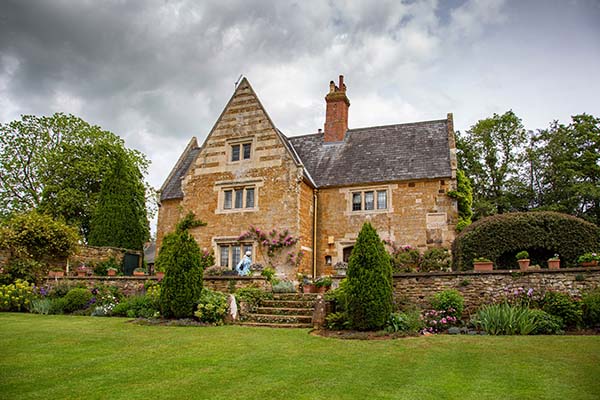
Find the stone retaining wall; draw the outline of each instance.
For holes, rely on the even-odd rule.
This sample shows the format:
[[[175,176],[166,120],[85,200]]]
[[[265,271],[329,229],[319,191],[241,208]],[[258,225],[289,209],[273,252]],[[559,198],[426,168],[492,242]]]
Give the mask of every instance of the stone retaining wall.
[[[432,273],[410,273],[394,275],[394,294],[397,302],[408,301],[427,307],[429,298],[438,292],[448,289],[456,289],[464,296],[466,312],[472,312],[482,305],[502,298],[509,291],[513,291],[519,288],[526,290],[533,289],[535,293],[539,294],[549,290],[566,293],[574,296],[578,296],[587,291],[600,287],[600,268],[571,268],[558,270],[536,270],[523,272],[517,271],[466,272]]]
[[[157,281],[157,276],[90,276],[82,277],[70,276],[68,277],[47,278],[45,284],[52,286],[62,283],[69,282],[74,285],[78,283],[84,283],[86,287],[91,288],[101,284],[119,287],[126,296],[145,293],[144,285],[146,281]],[[228,276],[220,276],[210,277],[208,276],[204,278],[204,286],[212,290],[217,290],[222,292],[231,293],[236,289],[247,287],[257,287],[265,290],[271,287],[264,277]]]

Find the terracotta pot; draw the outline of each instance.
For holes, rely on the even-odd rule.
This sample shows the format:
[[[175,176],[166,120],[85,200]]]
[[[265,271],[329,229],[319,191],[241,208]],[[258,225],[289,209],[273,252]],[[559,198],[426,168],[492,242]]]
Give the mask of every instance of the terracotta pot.
[[[548,268],[552,270],[555,270],[560,269],[560,260],[548,260]]]
[[[117,275],[117,271],[113,269],[109,269],[108,271],[107,269],[108,276],[115,276]]]
[[[489,261],[491,262],[474,262],[474,270],[477,271],[493,271],[493,262]]]
[[[51,277],[64,277],[64,271],[49,271],[48,276]]]
[[[77,271],[77,276],[79,277],[83,277],[87,276],[87,272],[85,271]]]
[[[303,293],[316,293],[316,289],[315,285],[310,284],[308,285],[304,284],[306,285],[303,285]]]
[[[165,274],[164,272],[156,272],[155,275],[159,281],[160,281],[164,278]]]
[[[145,273],[142,271],[143,272],[135,271],[133,273],[134,276],[145,276]]]
[[[526,271],[528,268],[530,264],[530,259],[522,259],[518,260],[518,263],[521,271]]]
[[[595,261],[585,262],[581,263],[581,266],[584,267],[597,267],[598,265],[598,261],[594,260]]]
[[[320,294],[324,293],[330,289],[330,286],[319,286],[321,287],[316,287],[316,292],[318,293],[322,293]]]

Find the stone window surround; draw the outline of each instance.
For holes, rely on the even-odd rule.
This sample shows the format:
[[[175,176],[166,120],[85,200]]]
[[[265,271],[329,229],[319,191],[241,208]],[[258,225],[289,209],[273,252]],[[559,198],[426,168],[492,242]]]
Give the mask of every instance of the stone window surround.
[[[346,206],[344,213],[345,216],[377,214],[394,212],[392,201],[392,191],[399,186],[396,184],[390,184],[386,185],[379,185],[344,188],[339,189],[339,192],[345,196]],[[372,210],[361,210],[353,211],[352,207],[353,205],[353,193],[362,192],[363,203],[364,205],[364,192],[374,191],[374,202],[375,208]],[[387,209],[377,209],[377,191],[382,191],[387,190]]]
[[[213,253],[216,255],[215,260],[215,265],[220,266],[221,264],[221,259],[220,246],[228,245],[229,246],[233,246],[252,245],[252,262],[255,263],[256,261],[256,243],[252,241],[246,241],[238,242],[237,237],[225,236],[222,237],[213,237],[212,241]],[[228,268],[234,270],[236,266],[232,264],[231,250],[230,252],[229,259],[229,264]],[[244,254],[240,254],[240,259],[243,258]]]
[[[217,207],[214,214],[244,213],[251,212],[256,212],[260,210],[259,205],[259,197],[260,189],[264,184],[262,179],[251,178],[249,179],[242,179],[234,181],[220,181],[216,182],[213,190],[217,193]],[[228,209],[224,209],[225,195],[225,190],[245,189],[249,188],[254,188],[254,208],[245,208],[246,202],[246,190],[244,190],[243,199],[243,208],[234,208],[233,203],[235,200],[235,194],[233,194],[232,201],[232,208]]]
[[[248,137],[231,139],[226,141],[226,156],[227,164],[237,164],[251,162],[254,156],[256,145],[255,136]],[[240,159],[232,162],[232,148],[236,145],[240,145]],[[243,144],[250,144],[250,157],[246,159],[243,158]]]

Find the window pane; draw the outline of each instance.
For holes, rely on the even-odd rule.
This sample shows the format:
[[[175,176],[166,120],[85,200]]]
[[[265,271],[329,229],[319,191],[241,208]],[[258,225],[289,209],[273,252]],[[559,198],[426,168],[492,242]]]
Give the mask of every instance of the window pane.
[[[237,266],[241,259],[240,254],[240,246],[238,245],[231,247],[232,251],[232,268],[238,267]]]
[[[232,207],[232,190],[228,190],[224,191],[224,209],[231,209]]]
[[[246,191],[246,208],[254,208],[254,188],[247,188]]]
[[[362,198],[361,193],[353,193],[352,196],[352,210],[355,211],[360,210],[362,209],[361,205],[362,201]]]
[[[243,206],[243,189],[236,189],[235,192],[235,208],[242,208]]]
[[[220,266],[225,267],[229,267],[229,246],[225,245],[226,246],[219,246],[220,250]]]
[[[231,161],[239,161],[240,159],[240,145],[232,145],[231,150]]]
[[[243,158],[246,159],[250,159],[251,153],[251,144],[249,143],[245,143],[247,144],[243,144]]]
[[[373,210],[374,208],[374,192],[370,191],[369,192],[365,192],[365,210]]]
[[[378,191],[377,194],[377,208],[380,209],[387,209],[387,191],[383,190],[385,191]]]

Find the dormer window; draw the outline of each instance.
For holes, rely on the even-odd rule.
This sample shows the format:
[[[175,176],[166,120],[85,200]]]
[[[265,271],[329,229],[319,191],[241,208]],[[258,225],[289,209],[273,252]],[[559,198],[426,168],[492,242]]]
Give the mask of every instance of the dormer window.
[[[236,162],[242,160],[247,160],[251,158],[251,153],[252,147],[251,143],[240,143],[236,144],[231,144],[231,162]]]

